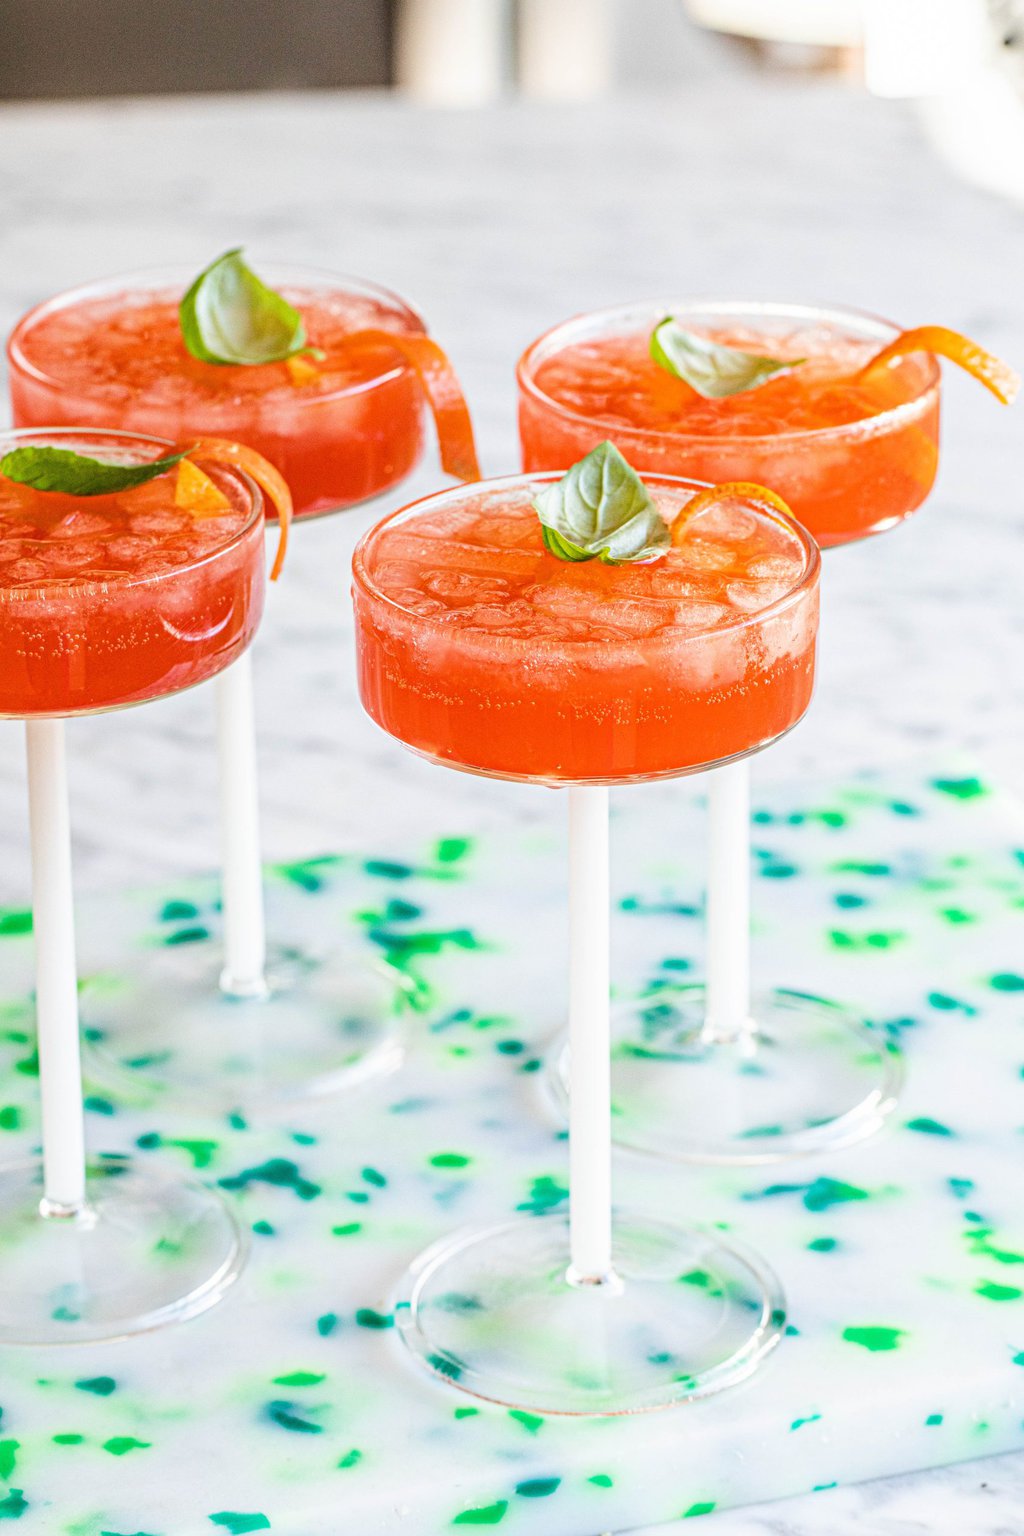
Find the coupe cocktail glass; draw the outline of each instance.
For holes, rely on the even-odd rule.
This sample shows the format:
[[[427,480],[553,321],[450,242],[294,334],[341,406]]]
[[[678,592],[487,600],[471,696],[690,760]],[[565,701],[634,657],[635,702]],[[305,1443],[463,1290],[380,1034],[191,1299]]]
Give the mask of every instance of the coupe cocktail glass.
[[[382,728],[428,759],[467,772],[568,789],[570,910],[570,1213],[518,1219],[445,1239],[414,1263],[401,1288],[394,1315],[405,1341],[422,1363],[470,1394],[522,1408],[576,1414],[640,1411],[704,1394],[748,1375],[780,1337],[784,1309],[778,1284],[761,1260],[665,1219],[611,1212],[608,786],[679,776],[761,749],[796,724],[809,704],[814,672],[819,554],[812,539],[788,519],[734,506],[707,509],[680,544],[654,563],[619,566],[561,561],[545,551],[532,497],[559,477],[547,474],[488,481],[435,495],[385,519],[358,545],[353,563],[358,672],[363,707]],[[669,521],[692,499],[695,483],[655,475],[645,483]]]
[[[419,316],[397,296],[366,282],[304,268],[270,266],[261,274],[302,312],[309,340],[325,354],[313,371],[302,362],[225,367],[200,361],[186,350],[179,325],[178,303],[196,273],[179,268],[128,275],[61,294],[26,313],[9,340],[10,392],[16,425],[84,423],[171,436],[179,442],[220,435],[253,447],[285,475],[298,519],[347,508],[384,492],[411,472],[423,449],[423,392],[410,365],[378,339],[351,343],[353,332],[418,336],[426,330]],[[266,944],[251,664],[248,657],[217,681],[217,737],[221,794],[223,965],[212,968],[204,945],[162,951],[159,964],[136,987],[84,989],[82,1000],[96,1070],[125,1088],[151,1084],[170,1097],[227,1109],[337,1090],[396,1066],[400,1060],[402,996],[397,977],[350,945],[319,954],[294,945]]]
[[[679,473],[719,481],[756,481],[777,491],[824,549],[893,528],[925,501],[938,464],[940,371],[934,357],[918,353],[858,380],[854,375],[900,332],[894,325],[854,311],[777,303],[638,304],[582,316],[554,328],[527,348],[518,365],[520,432],[525,470],[563,468],[608,437],[641,472]],[[750,768],[742,761],[709,774],[709,853],[706,986],[687,985],[657,994],[657,1006],[622,1007],[615,1019],[616,1140],[657,1155],[712,1161],[766,1163],[796,1153],[845,1145],[872,1133],[894,1106],[901,1078],[900,1055],[848,1009],[797,991],[781,989],[750,997]],[[752,390],[707,401],[650,356],[650,333],[667,314],[688,331],[749,352],[807,361]]]
[[[128,1157],[85,1157],[64,724],[65,717],[116,709],[184,690],[220,673],[243,657],[259,622],[264,601],[264,509],[259,489],[237,470],[210,464],[205,471],[229,504],[223,512],[199,519],[175,503],[175,471],[118,494],[84,497],[37,491],[0,477],[0,717],[26,721],[43,1160],[0,1167],[0,1343],[80,1342],[126,1335],[189,1316],[213,1304],[238,1274],[246,1246],[229,1206],[204,1186],[144,1170]],[[25,446],[53,446],[117,463],[143,464],[163,456],[171,445],[149,436],[70,428],[0,434],[0,454]]]

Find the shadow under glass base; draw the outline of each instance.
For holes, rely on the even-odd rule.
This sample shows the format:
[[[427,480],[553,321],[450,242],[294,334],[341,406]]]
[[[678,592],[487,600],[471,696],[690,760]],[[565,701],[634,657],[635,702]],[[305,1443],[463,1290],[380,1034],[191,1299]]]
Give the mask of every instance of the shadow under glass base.
[[[399,1066],[403,1055],[402,1011],[407,996],[401,974],[360,950],[338,950],[323,960],[294,951],[277,951],[268,957],[266,993],[254,996],[231,996],[221,988],[217,961],[207,944],[154,950],[144,963],[134,956],[132,972],[98,974],[83,981],[79,997],[88,1077],[128,1094],[157,1095],[166,1105],[222,1111],[263,1108],[345,1090]]]
[[[664,1408],[720,1390],[749,1376],[782,1335],[786,1312],[779,1283],[766,1265],[702,1234],[668,1222],[631,1215],[616,1219],[614,1245],[615,1281],[589,1287],[569,1283],[569,1219],[554,1214],[457,1234],[438,1242],[418,1258],[402,1280],[395,1303],[395,1322],[403,1341],[422,1364],[455,1387],[475,1397],[538,1413],[577,1415],[615,1415]]]
[[[43,1188],[41,1163],[0,1166],[0,1344],[75,1344],[113,1340],[185,1320],[214,1305],[238,1276],[247,1253],[246,1239],[226,1201],[203,1185],[152,1173],[121,1157],[93,1161],[88,1170],[86,1210],[75,1217],[44,1217],[40,1212]]]
[[[668,988],[614,1010],[612,1025],[613,1140],[619,1145],[666,1159],[728,1164],[759,1164],[847,1146],[876,1132],[894,1107],[902,1081],[902,1059],[896,1047],[852,1013],[825,1000],[780,990],[763,995],[753,1001],[754,1031],[731,1042],[711,1043],[705,1037],[706,999],[703,985]],[[568,1046],[561,1047],[550,1074],[563,1107],[566,1099]]]

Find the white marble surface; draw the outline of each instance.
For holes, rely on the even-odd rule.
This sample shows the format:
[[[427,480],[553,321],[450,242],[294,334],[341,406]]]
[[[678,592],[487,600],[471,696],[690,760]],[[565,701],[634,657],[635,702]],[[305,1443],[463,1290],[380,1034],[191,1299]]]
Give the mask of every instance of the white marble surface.
[[[1022,213],[951,181],[902,110],[826,84],[772,84],[746,78],[689,79],[674,92],[586,108],[503,107],[481,116],[422,112],[379,98],[295,97],[0,108],[0,324],[5,330],[32,300],[86,278],[173,259],[196,264],[243,240],[254,257],[295,257],[390,282],[420,305],[458,364],[475,406],[485,466],[496,473],[516,466],[512,362],[531,336],[566,313],[631,297],[702,295],[837,299],[914,323],[935,320],[967,330],[1020,363],[1024,358],[1024,308],[1018,279]],[[828,558],[820,690],[808,721],[758,768],[759,775],[790,775],[968,750],[1012,783],[1024,770],[1021,571],[1024,560],[1019,484],[1021,423],[964,379],[949,379],[944,471],[928,511],[895,536]],[[555,796],[448,774],[409,757],[362,719],[355,699],[346,586],[351,545],[383,506],[300,528],[286,582],[274,592],[257,653],[267,851],[280,855],[375,841],[400,846],[444,831],[561,814]],[[79,889],[210,867],[214,845],[210,696],[202,691],[118,715],[76,722],[70,730]],[[1002,1536],[1024,1529],[1024,1460],[1010,1458],[708,1520],[708,1535],[897,1536],[927,1530]],[[28,876],[21,731],[0,723],[0,903],[25,899]],[[421,493],[437,481],[431,460],[407,490]],[[649,790],[670,805],[677,786]]]

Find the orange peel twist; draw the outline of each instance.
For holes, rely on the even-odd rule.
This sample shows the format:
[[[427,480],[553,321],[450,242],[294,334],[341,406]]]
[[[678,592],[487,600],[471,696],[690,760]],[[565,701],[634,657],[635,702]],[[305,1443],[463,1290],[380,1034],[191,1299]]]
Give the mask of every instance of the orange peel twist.
[[[276,581],[280,575],[286,554],[293,511],[292,497],[288,485],[279,471],[254,449],[230,440],[218,438],[201,438],[189,447],[188,457],[224,464],[242,470],[255,482],[276,512],[279,528],[278,544],[270,575],[271,581]]]
[[[674,518],[670,529],[673,546],[678,546],[682,543],[694,519],[712,507],[726,501],[739,501],[783,516],[790,521],[795,521],[795,516],[786,501],[776,493],[763,485],[753,482],[725,482],[699,490]]]
[[[925,352],[955,363],[980,382],[1002,403],[1008,405],[1016,398],[1021,384],[1021,377],[1014,368],[967,337],[947,327],[930,325],[904,331],[878,353],[860,371],[857,377],[862,379],[877,368],[884,366],[898,358],[917,352]]]
[[[469,407],[453,365],[441,347],[425,333],[398,333],[372,328],[351,333],[345,340],[346,346],[357,347],[361,344],[393,348],[415,372],[434,419],[442,467],[449,474],[462,481],[478,481],[481,476]]]

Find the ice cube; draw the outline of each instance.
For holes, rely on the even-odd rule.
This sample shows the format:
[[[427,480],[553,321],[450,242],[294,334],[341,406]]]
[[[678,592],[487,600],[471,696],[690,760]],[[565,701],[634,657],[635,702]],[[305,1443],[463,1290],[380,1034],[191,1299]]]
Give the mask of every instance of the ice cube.
[[[111,520],[98,513],[90,511],[74,511],[66,515],[51,529],[49,537],[58,540],[72,540],[84,537],[92,537],[112,531]]]
[[[757,517],[737,502],[726,501],[712,504],[706,511],[697,513],[691,525],[695,534],[720,538],[731,543],[742,542],[752,537],[758,530],[759,522]]]

